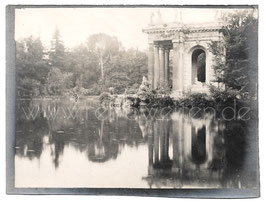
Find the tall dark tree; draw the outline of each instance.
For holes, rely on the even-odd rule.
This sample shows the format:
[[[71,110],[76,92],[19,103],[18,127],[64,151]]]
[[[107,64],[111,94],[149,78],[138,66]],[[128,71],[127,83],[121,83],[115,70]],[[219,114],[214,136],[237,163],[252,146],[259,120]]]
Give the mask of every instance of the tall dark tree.
[[[49,54],[49,59],[52,67],[56,67],[62,69],[64,68],[65,64],[65,58],[66,56],[64,44],[62,40],[61,39],[60,32],[58,28],[57,27],[53,35],[53,37],[51,43],[51,48]]]
[[[223,31],[224,33],[224,42],[212,42],[210,45],[210,51],[214,54],[216,63],[214,67],[216,74],[216,81],[224,83],[228,87],[239,90],[240,92],[244,93],[248,92],[250,96],[255,96],[257,92],[258,56],[258,20],[253,12],[242,12],[232,13],[223,17],[226,24]]]
[[[44,48],[40,39],[38,38],[29,37],[22,40],[16,42],[16,73],[17,85],[19,96],[23,93],[28,96],[37,96],[43,93],[43,89],[45,82],[45,80],[48,74],[49,70],[48,62],[45,58]]]

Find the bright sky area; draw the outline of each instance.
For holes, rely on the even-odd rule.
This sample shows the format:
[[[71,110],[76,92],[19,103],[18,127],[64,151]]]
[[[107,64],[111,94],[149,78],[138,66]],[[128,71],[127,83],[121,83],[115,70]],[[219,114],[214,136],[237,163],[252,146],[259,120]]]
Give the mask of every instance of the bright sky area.
[[[48,47],[56,27],[60,30],[61,37],[64,42],[66,47],[70,48],[85,42],[90,35],[97,33],[105,33],[111,36],[116,36],[125,48],[133,47],[142,50],[146,49],[148,45],[147,35],[142,32],[142,29],[146,27],[150,21],[150,16],[151,12],[157,12],[159,8],[29,8],[25,9],[17,9],[15,15],[15,40],[31,36],[40,37],[45,46]],[[184,23],[201,23],[214,21],[217,9],[213,9],[199,8],[195,9],[187,8],[182,8],[182,19]],[[173,22],[177,8],[160,8],[161,15],[164,22]],[[228,9],[223,9],[224,11]]]

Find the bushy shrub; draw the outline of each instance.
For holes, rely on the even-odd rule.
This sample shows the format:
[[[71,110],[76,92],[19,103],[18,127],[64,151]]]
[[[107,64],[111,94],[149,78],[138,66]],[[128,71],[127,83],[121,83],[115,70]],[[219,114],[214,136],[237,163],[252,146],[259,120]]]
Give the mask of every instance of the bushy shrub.
[[[224,89],[218,87],[212,86],[211,85],[209,89],[210,91],[210,95],[214,102],[216,108],[220,108],[228,106],[232,106],[237,99],[238,93],[239,92],[230,88]]]
[[[212,99],[205,93],[189,93],[191,92],[184,94],[184,97],[179,100],[179,106],[184,107],[189,107],[187,108],[196,107],[201,107],[199,108],[208,107],[213,107],[214,105],[214,103]]]
[[[153,106],[156,107],[171,107],[175,106],[173,101],[171,97],[168,95],[166,96],[165,96],[161,98],[155,98],[153,101]]]
[[[129,88],[126,90],[125,94],[136,94],[137,93],[139,88],[139,84],[136,83],[134,84]]]
[[[112,98],[111,94],[107,92],[103,92],[103,94],[102,92],[99,98],[100,103],[103,105],[109,105],[112,100]]]
[[[86,88],[86,93],[83,94],[87,96],[92,95],[100,95],[103,91],[102,92],[102,87],[95,83],[91,88],[87,89]]]

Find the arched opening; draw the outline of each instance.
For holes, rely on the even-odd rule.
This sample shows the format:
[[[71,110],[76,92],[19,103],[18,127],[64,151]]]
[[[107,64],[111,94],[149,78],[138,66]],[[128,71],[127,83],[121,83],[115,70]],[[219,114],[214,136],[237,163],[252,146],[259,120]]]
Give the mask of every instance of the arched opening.
[[[192,129],[192,141],[191,145],[192,147],[191,151],[192,161],[196,164],[201,164],[205,162],[207,157],[206,150],[206,126],[204,126],[201,128],[196,130],[196,129],[194,126]]]
[[[206,54],[204,50],[202,49],[197,49],[193,51],[192,56],[192,84],[197,84],[198,82],[205,83],[206,81]]]

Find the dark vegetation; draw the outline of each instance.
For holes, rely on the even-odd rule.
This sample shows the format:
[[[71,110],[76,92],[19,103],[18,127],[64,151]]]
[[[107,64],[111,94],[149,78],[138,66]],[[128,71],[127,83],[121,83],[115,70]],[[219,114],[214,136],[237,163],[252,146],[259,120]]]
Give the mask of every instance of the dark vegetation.
[[[104,92],[109,92],[119,94],[126,92],[124,91],[134,89],[140,85],[142,78],[147,72],[147,54],[136,49],[124,49],[118,39],[104,34],[96,34],[89,37],[86,43],[71,49],[65,48],[64,44],[61,40],[59,30],[56,30],[52,39],[50,48],[46,49],[39,38],[30,37],[16,41],[16,60],[17,82],[17,94],[22,97],[70,96],[77,95],[81,96],[98,95]]]

